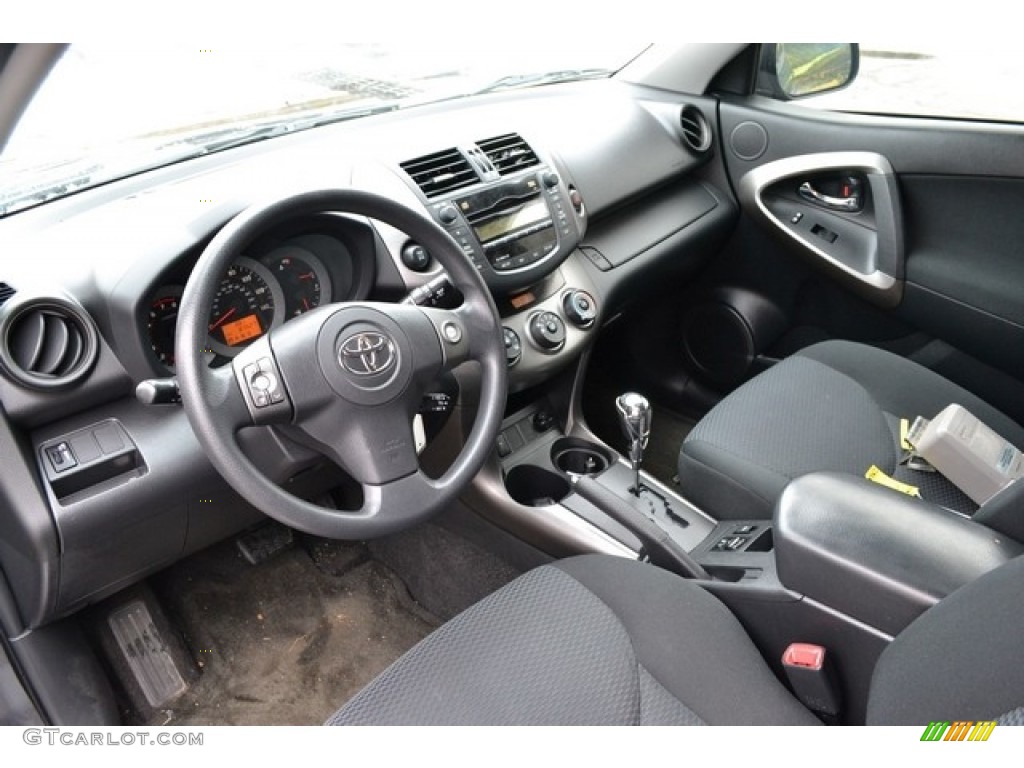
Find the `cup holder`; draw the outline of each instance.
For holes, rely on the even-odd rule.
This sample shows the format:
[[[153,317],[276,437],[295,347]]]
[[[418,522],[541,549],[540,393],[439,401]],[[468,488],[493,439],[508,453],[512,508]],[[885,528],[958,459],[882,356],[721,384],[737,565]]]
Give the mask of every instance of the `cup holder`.
[[[526,506],[549,506],[557,503],[569,495],[571,489],[569,482],[565,477],[534,465],[524,464],[512,468],[505,477],[506,490],[515,501]]]
[[[610,463],[609,455],[605,450],[593,443],[577,438],[561,438],[553,444],[551,451],[551,460],[556,468],[570,475],[596,475],[607,469]]]

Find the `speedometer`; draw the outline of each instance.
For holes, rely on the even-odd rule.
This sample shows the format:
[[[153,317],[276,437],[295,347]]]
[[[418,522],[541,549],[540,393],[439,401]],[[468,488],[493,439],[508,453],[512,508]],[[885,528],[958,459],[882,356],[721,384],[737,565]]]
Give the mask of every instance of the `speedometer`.
[[[209,338],[212,349],[219,354],[230,357],[281,322],[284,304],[283,295],[277,283],[265,267],[251,260],[242,258],[230,266],[220,284],[213,300],[208,321]]]

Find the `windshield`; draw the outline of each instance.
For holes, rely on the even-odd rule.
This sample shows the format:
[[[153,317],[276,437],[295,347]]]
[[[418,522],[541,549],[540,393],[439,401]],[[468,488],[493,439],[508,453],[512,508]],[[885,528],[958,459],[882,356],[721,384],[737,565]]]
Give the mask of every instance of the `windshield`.
[[[642,51],[645,45],[599,43],[550,51],[509,44],[506,50],[489,42],[486,49],[417,48],[404,44],[340,44],[325,50],[303,47],[248,50],[171,46],[128,49],[83,45],[70,47],[48,77],[19,124],[0,160],[0,216],[111,180],[185,159],[326,123],[475,93],[610,76]]]

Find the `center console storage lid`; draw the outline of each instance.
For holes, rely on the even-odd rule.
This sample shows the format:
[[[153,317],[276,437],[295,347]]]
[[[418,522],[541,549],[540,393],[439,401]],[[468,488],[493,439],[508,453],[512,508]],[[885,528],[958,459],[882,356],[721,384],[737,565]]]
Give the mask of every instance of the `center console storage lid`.
[[[1023,546],[992,530],[948,510],[850,475],[816,472],[793,481],[782,494],[775,509],[775,545],[779,578],[786,587],[890,634],[897,634],[922,612],[948,594],[1024,551]]]

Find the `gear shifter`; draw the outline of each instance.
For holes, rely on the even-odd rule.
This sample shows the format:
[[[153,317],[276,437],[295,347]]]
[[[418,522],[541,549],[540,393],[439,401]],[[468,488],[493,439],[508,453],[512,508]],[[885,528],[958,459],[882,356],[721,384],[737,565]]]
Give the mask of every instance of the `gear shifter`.
[[[634,486],[629,490],[632,494],[639,497],[641,488],[640,479],[640,466],[648,440],[652,421],[652,409],[647,399],[638,393],[628,392],[619,396],[616,400],[616,405],[622,429],[629,446],[629,459],[631,463],[635,479]]]

